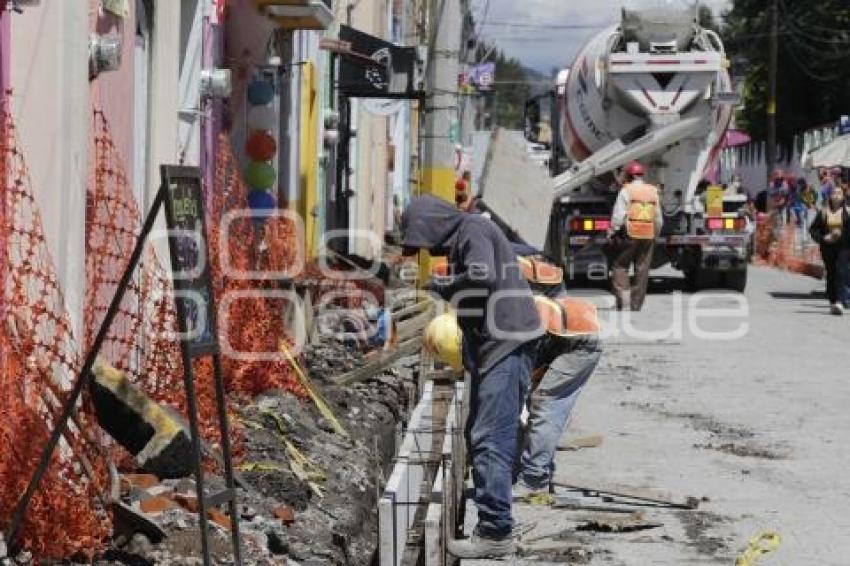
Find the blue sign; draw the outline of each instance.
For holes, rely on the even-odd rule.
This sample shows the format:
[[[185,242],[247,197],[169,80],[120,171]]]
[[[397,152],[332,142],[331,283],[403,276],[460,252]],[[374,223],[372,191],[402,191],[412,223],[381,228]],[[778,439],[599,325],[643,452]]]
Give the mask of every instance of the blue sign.
[[[472,83],[476,86],[479,91],[488,91],[492,90],[495,80],[495,73],[496,67],[494,62],[477,65],[473,68],[470,76]]]

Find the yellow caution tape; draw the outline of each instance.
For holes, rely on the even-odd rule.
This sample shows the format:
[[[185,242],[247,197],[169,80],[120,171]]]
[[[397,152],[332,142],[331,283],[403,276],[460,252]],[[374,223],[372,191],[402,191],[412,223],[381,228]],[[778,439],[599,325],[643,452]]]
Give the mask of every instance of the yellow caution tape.
[[[291,470],[301,480],[307,482],[322,482],[326,480],[326,476],[321,468],[316,465],[293,444],[286,436],[286,426],[281,416],[269,410],[261,410],[260,414],[271,419],[278,430],[278,436],[285,447]]]
[[[260,462],[246,462],[236,467],[243,472],[283,472],[287,469],[277,464]]]
[[[748,547],[736,560],[736,566],[753,566],[760,560],[761,556],[772,552],[778,549],[781,544],[781,537],[778,533],[771,531],[764,531],[750,539]]]
[[[276,435],[284,446],[287,455],[290,471],[300,480],[310,484],[311,489],[321,497],[322,495],[315,483],[326,481],[327,477],[324,471],[299,450],[286,436],[286,427],[281,416],[268,410],[261,410],[260,414],[270,419],[278,430]],[[265,472],[271,472],[286,471],[287,469],[277,464],[245,463],[238,469],[248,472],[256,471]],[[264,425],[243,417],[239,419],[241,423],[255,430],[265,430]]]
[[[308,393],[323,417],[329,421],[336,433],[346,438],[349,438],[349,434],[336,417],[328,404],[316,389],[307,375],[302,370],[300,366],[294,358],[288,348],[285,342],[281,340],[279,344],[280,351],[283,353],[293,368],[300,383]]]

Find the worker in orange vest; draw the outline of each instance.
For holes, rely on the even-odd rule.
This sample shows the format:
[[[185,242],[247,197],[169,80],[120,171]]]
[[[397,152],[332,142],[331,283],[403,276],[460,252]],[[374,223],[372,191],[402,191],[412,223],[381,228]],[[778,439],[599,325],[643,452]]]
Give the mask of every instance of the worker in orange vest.
[[[655,240],[660,233],[663,223],[663,216],[657,187],[644,181],[645,171],[643,165],[636,161],[629,164],[625,170],[627,182],[619,192],[613,213],[612,224],[609,234],[616,254],[612,264],[612,283],[619,311],[630,307],[633,312],[641,310],[646,296]],[[633,264],[635,272],[633,284],[629,279],[629,269]]]

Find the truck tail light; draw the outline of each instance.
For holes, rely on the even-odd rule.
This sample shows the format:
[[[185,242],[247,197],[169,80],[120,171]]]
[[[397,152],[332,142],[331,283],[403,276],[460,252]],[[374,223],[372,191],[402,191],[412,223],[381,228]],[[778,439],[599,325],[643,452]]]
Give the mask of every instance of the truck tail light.
[[[707,219],[707,228],[711,231],[732,231],[739,232],[745,230],[747,223],[745,218],[737,217],[739,218],[722,218],[717,217]]]
[[[577,233],[605,232],[611,227],[611,223],[610,219],[604,219],[582,218],[573,218],[570,223],[570,232]]]

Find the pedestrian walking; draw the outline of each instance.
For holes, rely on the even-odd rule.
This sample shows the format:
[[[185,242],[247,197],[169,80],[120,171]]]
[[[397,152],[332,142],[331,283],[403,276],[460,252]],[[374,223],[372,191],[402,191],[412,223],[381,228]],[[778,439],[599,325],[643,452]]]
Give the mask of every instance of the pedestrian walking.
[[[807,207],[805,202],[807,186],[805,179],[799,177],[796,181],[790,195],[790,208],[794,218],[796,226],[805,228],[807,223],[806,214]]]
[[[832,315],[842,315],[845,308],[850,308],[850,298],[847,287],[848,261],[850,261],[850,211],[846,205],[844,194],[839,190],[833,190],[827,203],[819,212],[812,225],[810,232],[813,239],[820,244],[820,250],[826,273],[827,297],[830,303]]]
[[[819,173],[819,178],[820,186],[819,190],[820,194],[820,202],[826,203],[835,188],[835,182],[830,172],[823,168]]]
[[[777,220],[777,226],[782,226],[788,223],[788,203],[790,190],[783,170],[775,170],[772,181],[768,191],[770,199],[772,203],[774,213]]]
[[[629,308],[633,311],[641,311],[647,292],[655,242],[655,238],[660,234],[663,223],[663,216],[659,201],[659,192],[657,187],[644,181],[645,169],[639,162],[632,162],[625,170],[627,182],[620,191],[613,211],[612,226],[609,232],[609,239],[615,254],[612,266],[612,282],[618,311]],[[634,266],[634,283],[629,280],[629,269]]]
[[[804,186],[801,199],[805,208],[809,211],[816,211],[819,203],[820,202],[818,192],[811,184],[802,179]]]
[[[463,361],[472,378],[466,433],[472,460],[475,504],[478,510],[478,524],[471,539],[449,541],[448,552],[459,559],[494,558],[515,554],[515,545],[512,535],[512,475],[517,443],[517,423],[529,386],[532,361],[530,344],[543,334],[529,285],[520,273],[513,248],[496,224],[480,215],[468,214],[435,197],[425,196],[413,200],[403,215],[403,245],[405,256],[426,249],[433,256],[448,256],[448,275],[433,277],[425,288],[451,303],[458,314],[458,322],[463,334]]]

